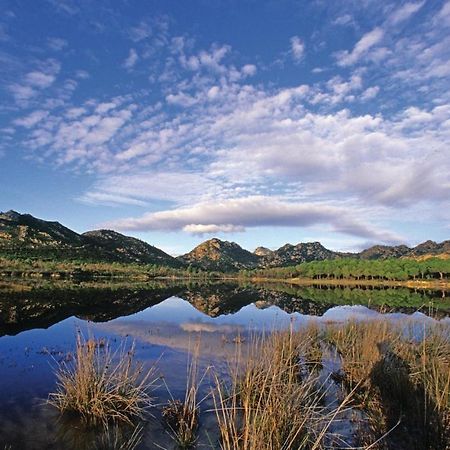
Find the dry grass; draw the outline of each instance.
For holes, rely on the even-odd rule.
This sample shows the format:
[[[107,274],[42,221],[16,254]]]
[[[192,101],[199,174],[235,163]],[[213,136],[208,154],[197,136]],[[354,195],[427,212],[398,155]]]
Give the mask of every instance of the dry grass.
[[[174,440],[180,448],[192,448],[196,442],[197,438],[197,434],[196,434],[199,424],[199,413],[197,404],[192,400],[188,398],[187,401],[183,402],[179,400],[170,400],[167,405],[163,409],[162,416],[169,429]]]
[[[343,381],[348,390],[358,384],[357,398],[361,407],[369,414],[370,426],[361,432],[361,442],[373,441],[387,433],[386,439],[379,442],[376,448],[417,449],[450,449],[450,330],[448,326],[424,326],[422,330],[414,329],[404,329],[390,325],[385,321],[373,321],[366,323],[352,323],[342,326],[329,327],[326,331],[327,340],[336,347],[342,359]]]
[[[213,394],[215,409],[221,437],[221,450],[293,450],[322,448],[326,440],[328,427],[344,408],[350,397],[346,397],[336,408],[330,409],[323,404],[324,395],[323,384],[315,373],[307,370],[305,365],[301,363],[309,344],[305,336],[290,332],[276,332],[264,338],[254,338],[250,346],[249,354],[244,357],[238,352],[233,366],[231,385],[227,386],[216,378],[217,387]]]
[[[119,350],[113,353],[108,344],[100,345],[93,339],[86,340],[78,334],[74,359],[72,363],[61,363],[57,370],[57,390],[49,396],[48,403],[56,407],[61,413],[73,413],[80,417],[86,424],[93,425],[101,424],[105,426],[111,421],[132,424],[133,419],[142,418],[147,409],[152,405],[148,390],[153,382],[151,378],[153,370],[149,370],[144,373],[141,365],[134,362],[134,345],[126,352],[124,344],[120,346]]]
[[[109,423],[97,437],[94,446],[94,450],[135,450],[142,441],[142,427],[140,426],[132,427],[131,430],[126,427],[115,424],[111,425]]]
[[[163,409],[162,414],[165,423],[168,427],[171,435],[179,448],[186,449],[194,447],[198,438],[197,434],[200,423],[200,409],[202,402],[208,397],[199,398],[199,393],[200,387],[209,371],[209,369],[205,370],[202,376],[199,375],[199,371],[198,364],[200,348],[200,341],[197,341],[195,345],[194,350],[190,353],[187,364],[187,372],[185,396],[183,400],[174,399],[168,388],[168,391],[171,398],[167,404]]]

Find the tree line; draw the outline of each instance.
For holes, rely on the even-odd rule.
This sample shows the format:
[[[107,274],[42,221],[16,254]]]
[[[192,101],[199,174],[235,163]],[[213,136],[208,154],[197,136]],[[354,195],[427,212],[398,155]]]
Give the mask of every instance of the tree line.
[[[283,279],[290,278],[331,279],[373,280],[388,281],[402,281],[422,279],[448,279],[450,275],[450,259],[431,258],[425,260],[403,259],[365,260],[353,258],[306,262],[298,265],[281,268],[270,268],[254,270],[244,270],[239,273],[240,277],[246,278],[250,277],[277,278]]]

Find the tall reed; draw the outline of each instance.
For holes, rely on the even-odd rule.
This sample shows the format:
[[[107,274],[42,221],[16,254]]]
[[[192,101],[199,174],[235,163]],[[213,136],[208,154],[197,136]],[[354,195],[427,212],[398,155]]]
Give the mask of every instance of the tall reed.
[[[286,450],[319,449],[324,445],[328,428],[348,401],[348,397],[337,408],[330,410],[324,404],[324,385],[315,372],[306,370],[301,358],[307,351],[308,341],[291,330],[287,332],[274,332],[266,337],[253,337],[248,353],[244,357],[239,350],[232,365],[231,383],[224,383],[216,377],[216,388],[213,394],[216,415],[220,433],[220,445],[222,450]]]

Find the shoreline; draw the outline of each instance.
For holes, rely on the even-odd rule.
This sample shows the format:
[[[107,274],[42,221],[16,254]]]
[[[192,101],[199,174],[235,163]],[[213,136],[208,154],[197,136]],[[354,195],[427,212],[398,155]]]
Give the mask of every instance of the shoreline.
[[[248,281],[265,283],[283,283],[302,286],[323,286],[346,287],[399,287],[404,287],[412,289],[422,289],[443,290],[445,291],[450,290],[450,280],[409,280],[405,281],[399,280],[367,280],[345,279],[322,279],[300,278],[293,278],[289,279],[283,278],[253,277],[248,279]]]

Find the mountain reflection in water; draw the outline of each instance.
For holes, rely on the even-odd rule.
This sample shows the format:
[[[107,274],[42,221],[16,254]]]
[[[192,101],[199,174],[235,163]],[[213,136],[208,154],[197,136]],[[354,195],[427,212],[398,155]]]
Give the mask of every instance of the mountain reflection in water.
[[[128,316],[155,306],[171,297],[177,297],[186,301],[202,314],[212,318],[227,315],[233,315],[248,305],[255,305],[245,320],[249,321],[259,311],[275,306],[278,312],[308,316],[323,316],[327,311],[336,306],[364,305],[374,311],[411,314],[418,310],[440,318],[447,316],[450,311],[450,301],[445,292],[428,290],[413,290],[406,288],[339,288],[333,287],[323,288],[298,286],[286,284],[272,284],[244,285],[219,283],[215,284],[190,284],[157,283],[142,285],[81,285],[35,287],[31,289],[0,290],[0,335],[14,335],[23,331],[36,328],[47,328],[67,318],[74,316],[84,320],[96,322],[106,322],[119,317]],[[175,317],[181,313],[177,310]]]

